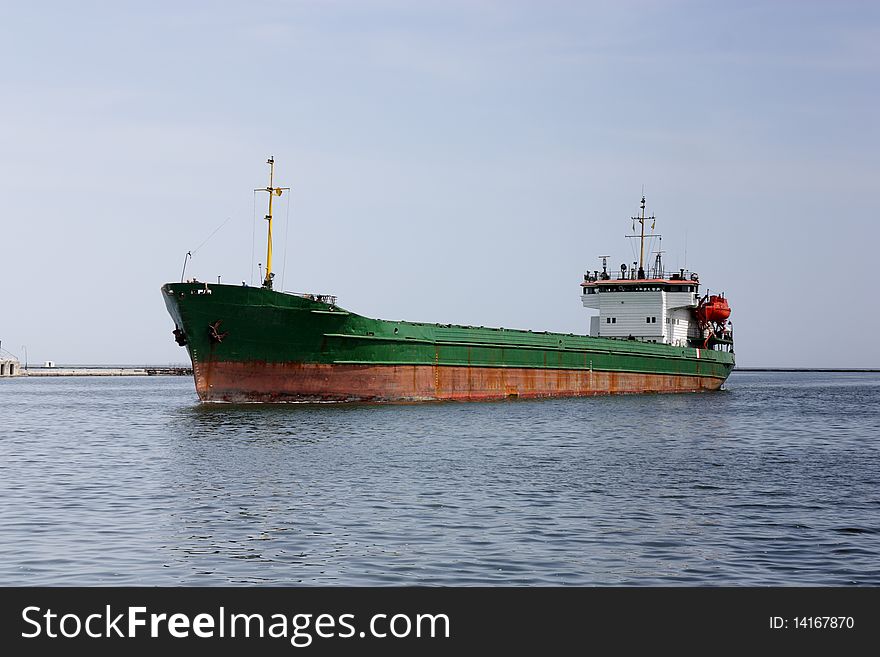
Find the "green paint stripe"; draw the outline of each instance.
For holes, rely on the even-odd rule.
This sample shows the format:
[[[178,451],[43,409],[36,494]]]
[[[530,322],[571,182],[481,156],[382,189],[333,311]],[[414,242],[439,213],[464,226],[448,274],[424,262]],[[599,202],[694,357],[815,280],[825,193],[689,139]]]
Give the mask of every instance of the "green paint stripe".
[[[516,349],[551,352],[576,353],[587,355],[613,355],[617,356],[672,360],[687,362],[723,362],[711,357],[703,358],[692,357],[682,354],[661,354],[646,352],[616,350],[546,345],[534,345],[503,343],[491,343],[437,340],[429,340],[396,336],[378,336],[347,334],[324,333],[324,337],[352,340],[367,340],[395,344],[409,344],[413,343],[452,347],[465,347],[503,349]]]

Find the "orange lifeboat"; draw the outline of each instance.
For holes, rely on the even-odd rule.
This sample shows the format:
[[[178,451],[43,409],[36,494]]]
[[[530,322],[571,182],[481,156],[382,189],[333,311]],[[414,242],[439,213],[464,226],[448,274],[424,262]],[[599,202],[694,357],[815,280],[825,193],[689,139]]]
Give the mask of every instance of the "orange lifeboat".
[[[720,324],[725,322],[729,318],[731,311],[728,302],[723,296],[717,295],[713,295],[703,298],[696,310],[697,319],[701,324],[716,323]]]

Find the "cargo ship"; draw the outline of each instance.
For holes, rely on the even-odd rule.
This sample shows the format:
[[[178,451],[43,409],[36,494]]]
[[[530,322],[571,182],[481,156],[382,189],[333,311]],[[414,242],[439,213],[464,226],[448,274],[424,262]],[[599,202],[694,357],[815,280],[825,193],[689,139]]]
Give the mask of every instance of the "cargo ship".
[[[268,238],[265,274],[260,286],[217,284],[193,280],[163,284],[161,292],[175,326],[172,336],[190,355],[197,395],[203,402],[410,402],[440,400],[488,400],[587,396],[620,393],[665,393],[711,391],[720,389],[734,366],[733,337],[729,303],[723,294],[701,295],[699,275],[682,269],[670,273],[663,271],[662,253],[657,250],[651,267],[645,267],[645,245],[658,235],[646,234],[647,221],[654,227],[655,217],[646,217],[643,194],[640,215],[631,220],[640,227],[640,260],[611,273],[604,255],[601,269],[585,273],[578,293],[584,307],[598,311],[590,320],[588,333],[582,335],[457,325],[371,319],[340,306],[333,295],[275,291],[272,267],[272,199],[288,190],[274,184],[274,158],[269,158],[269,186],[255,190],[268,192]]]

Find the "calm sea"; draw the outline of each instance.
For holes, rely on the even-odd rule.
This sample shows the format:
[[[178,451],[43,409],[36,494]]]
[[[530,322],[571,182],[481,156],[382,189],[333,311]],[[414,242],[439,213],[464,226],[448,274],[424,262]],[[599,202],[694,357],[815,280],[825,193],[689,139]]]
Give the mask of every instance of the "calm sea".
[[[734,373],[724,391],[715,394],[629,396],[583,399],[411,405],[199,405],[189,377],[52,378],[0,380],[0,584],[11,585],[772,585],[880,585],[880,374]]]

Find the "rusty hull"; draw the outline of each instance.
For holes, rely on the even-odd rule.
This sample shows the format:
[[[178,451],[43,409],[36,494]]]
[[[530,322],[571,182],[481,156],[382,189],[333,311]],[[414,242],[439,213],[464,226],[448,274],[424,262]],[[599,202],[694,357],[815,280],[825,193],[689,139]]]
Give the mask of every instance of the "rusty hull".
[[[194,364],[195,386],[200,399],[209,402],[368,402],[448,400],[469,401],[521,398],[570,397],[613,394],[701,392],[719,389],[725,380],[715,377],[564,369],[398,365],[347,365],[214,361]]]

